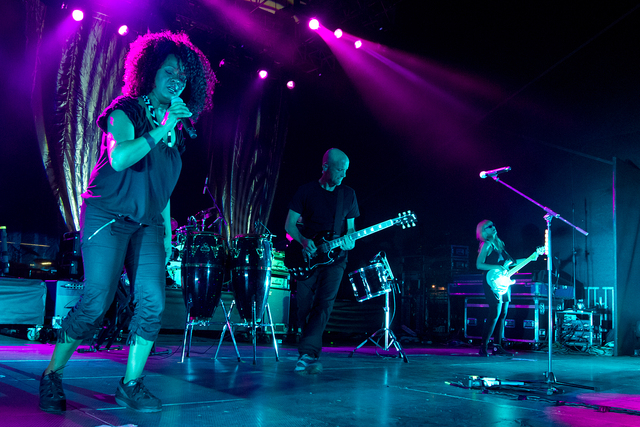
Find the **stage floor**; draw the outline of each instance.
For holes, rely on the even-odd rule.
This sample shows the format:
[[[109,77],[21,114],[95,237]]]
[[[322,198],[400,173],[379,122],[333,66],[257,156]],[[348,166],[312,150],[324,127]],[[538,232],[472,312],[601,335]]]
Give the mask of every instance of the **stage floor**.
[[[242,362],[238,362],[232,343],[225,341],[218,358],[214,359],[218,340],[202,336],[195,337],[190,358],[181,364],[181,335],[162,334],[157,344],[157,350],[170,350],[172,354],[152,356],[147,366],[145,385],[163,401],[163,411],[155,414],[141,414],[118,406],[114,399],[116,385],[123,374],[127,350],[76,354],[67,366],[63,382],[68,402],[68,411],[63,415],[46,414],[38,409],[38,389],[40,376],[50,357],[53,345],[0,335],[0,426],[11,426],[225,426],[429,426],[433,425],[486,426],[640,426],[639,358],[580,354],[554,354],[551,368],[557,380],[589,387],[597,387],[596,391],[560,385],[552,394],[542,374],[548,370],[548,352],[521,350],[513,358],[497,357],[482,358],[477,355],[477,347],[405,346],[409,364],[396,357],[381,357],[369,342],[350,359],[349,354],[358,342],[327,348],[321,358],[325,372],[316,376],[300,376],[293,372],[298,353],[293,346],[280,346],[280,361],[276,361],[273,346],[258,345],[256,366],[252,363],[253,353],[251,344],[239,343]],[[485,389],[469,387],[469,376],[489,377],[526,384]]]

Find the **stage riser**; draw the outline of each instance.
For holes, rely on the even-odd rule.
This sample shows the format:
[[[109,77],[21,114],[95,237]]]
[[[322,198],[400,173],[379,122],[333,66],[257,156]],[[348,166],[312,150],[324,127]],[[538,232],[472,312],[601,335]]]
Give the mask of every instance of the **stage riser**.
[[[0,278],[0,324],[4,324],[11,325],[15,324],[34,325],[44,325],[45,305],[47,289],[44,282],[40,280],[26,279]]]
[[[509,341],[532,343],[541,343],[547,341],[548,307],[546,300],[540,299],[514,300],[511,301],[505,322],[504,338]],[[489,307],[484,298],[467,298],[465,301],[465,337],[469,339],[481,339],[487,316],[489,312]]]

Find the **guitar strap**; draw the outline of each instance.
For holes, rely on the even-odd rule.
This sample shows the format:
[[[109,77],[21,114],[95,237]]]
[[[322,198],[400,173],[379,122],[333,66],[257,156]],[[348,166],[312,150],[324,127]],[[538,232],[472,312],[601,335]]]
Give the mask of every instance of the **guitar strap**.
[[[334,218],[334,226],[333,230],[334,232],[334,236],[341,236],[342,226],[343,198],[343,192],[341,187],[337,187],[336,191],[338,192],[337,195],[336,212]]]

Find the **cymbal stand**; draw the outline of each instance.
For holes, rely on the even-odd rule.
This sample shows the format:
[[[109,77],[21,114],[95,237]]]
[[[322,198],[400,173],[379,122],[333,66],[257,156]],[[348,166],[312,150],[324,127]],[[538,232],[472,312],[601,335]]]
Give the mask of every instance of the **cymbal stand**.
[[[233,326],[239,326],[249,328],[251,331],[253,351],[253,364],[257,365],[257,328],[265,327],[270,327],[271,329],[272,340],[274,347],[276,361],[279,361],[279,355],[277,342],[275,334],[275,329],[268,302],[265,305],[265,310],[268,317],[269,323],[258,323],[256,317],[256,302],[253,300],[252,309],[252,319],[250,323],[246,321],[239,323],[234,323],[229,320],[231,316],[232,310],[235,305],[235,300],[233,300],[229,312],[225,313],[226,317],[226,321],[222,332],[214,359],[216,359],[227,330],[228,328],[235,345],[235,341],[233,333]],[[242,361],[238,353],[238,362]],[[264,321],[264,312],[262,321]]]
[[[547,330],[548,346],[548,370],[545,374],[547,387],[547,395],[551,395],[559,390],[555,386],[565,386],[590,390],[596,390],[595,387],[557,381],[556,377],[552,369],[552,355],[553,349],[552,342],[554,325],[553,320],[553,300],[552,265],[552,245],[551,220],[556,217],[587,237],[588,233],[560,216],[560,215],[549,208],[542,205],[533,199],[509,185],[499,179],[497,175],[489,175],[493,180],[505,186],[545,211],[544,218],[546,222],[546,241],[548,289],[548,326]]]
[[[181,363],[184,363],[185,356],[189,357],[190,352],[193,328],[195,326],[209,326],[213,323],[209,320],[190,319],[190,306],[187,307],[185,331],[183,341]],[[221,342],[227,327],[231,330],[229,320],[231,308],[228,315],[224,303],[221,299],[220,304],[223,310],[225,321],[221,338]],[[241,361],[239,352],[233,332],[230,332],[238,360]],[[216,350],[216,358],[218,352]],[[219,351],[220,346],[219,344],[218,349]],[[231,307],[233,307],[233,301]]]

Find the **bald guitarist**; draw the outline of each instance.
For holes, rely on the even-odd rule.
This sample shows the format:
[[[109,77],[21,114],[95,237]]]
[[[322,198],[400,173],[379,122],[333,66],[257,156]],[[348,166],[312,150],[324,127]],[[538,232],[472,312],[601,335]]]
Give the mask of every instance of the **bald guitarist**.
[[[359,211],[355,191],[342,183],[349,165],[349,159],[345,153],[333,147],[324,154],[322,162],[322,174],[320,179],[301,186],[295,194],[289,206],[289,210],[284,229],[293,239],[290,249],[307,260],[317,257],[318,250],[313,238],[320,233],[329,231],[328,241],[342,235],[355,232],[354,219],[359,216]],[[302,330],[299,346],[299,357],[294,371],[303,375],[320,373],[323,367],[318,361],[322,348],[322,336],[333,307],[346,266],[346,252],[355,246],[355,240],[346,236],[340,243],[340,256],[325,264],[317,266],[309,277],[297,281],[298,320]],[[300,218],[303,227],[299,228]]]

